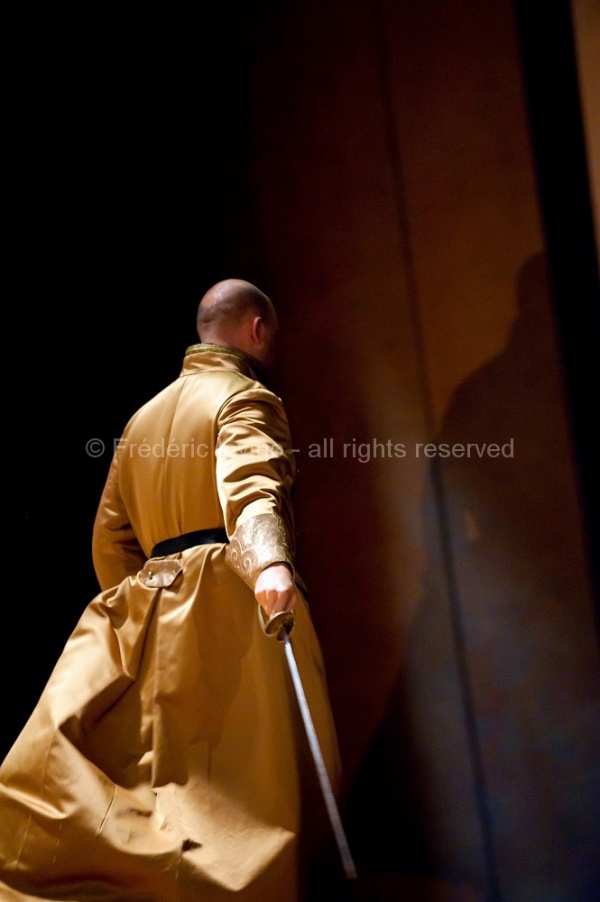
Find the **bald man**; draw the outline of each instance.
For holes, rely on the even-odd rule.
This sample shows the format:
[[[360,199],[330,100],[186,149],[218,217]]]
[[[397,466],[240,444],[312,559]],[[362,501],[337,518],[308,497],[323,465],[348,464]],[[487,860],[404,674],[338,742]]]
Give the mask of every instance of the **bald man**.
[[[87,606],[31,716],[0,769],[0,897],[15,900],[37,899],[170,902],[235,899],[257,902],[301,902],[313,861],[328,844],[326,820],[286,670],[283,645],[265,634],[263,620],[281,611],[294,611],[293,646],[333,786],[339,786],[339,758],[320,648],[295,568],[295,534],[291,495],[296,469],[288,423],[280,398],[266,385],[273,362],[278,321],[272,301],[251,283],[233,278],[213,285],[199,303],[197,322],[200,343],[187,348],[180,376],[132,416],[115,451],[94,522],[92,550],[101,593]]]

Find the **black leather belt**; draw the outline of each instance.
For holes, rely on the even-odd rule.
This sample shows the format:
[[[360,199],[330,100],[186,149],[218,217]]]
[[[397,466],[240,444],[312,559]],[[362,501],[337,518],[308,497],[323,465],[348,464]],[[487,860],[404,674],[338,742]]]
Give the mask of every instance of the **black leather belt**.
[[[225,528],[215,528],[194,531],[161,541],[152,549],[151,558],[159,557],[179,552],[197,545],[229,542]]]

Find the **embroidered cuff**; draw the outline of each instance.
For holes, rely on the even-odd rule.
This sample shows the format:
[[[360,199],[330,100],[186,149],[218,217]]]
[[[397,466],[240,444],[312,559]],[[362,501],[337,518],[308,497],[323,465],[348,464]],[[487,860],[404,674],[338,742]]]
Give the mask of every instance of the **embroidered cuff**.
[[[293,560],[288,544],[286,528],[280,517],[272,513],[264,513],[252,517],[236,528],[226,549],[226,560],[235,572],[253,589],[259,573],[269,565],[277,563],[286,563],[294,573]]]

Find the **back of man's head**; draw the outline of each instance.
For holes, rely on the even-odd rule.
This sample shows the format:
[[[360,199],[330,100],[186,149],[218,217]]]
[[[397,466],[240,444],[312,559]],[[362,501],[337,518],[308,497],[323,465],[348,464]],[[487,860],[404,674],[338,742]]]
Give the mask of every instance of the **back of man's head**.
[[[266,322],[271,322],[275,315],[273,306],[269,298],[252,283],[239,279],[227,279],[217,283],[205,293],[199,305],[197,317],[197,330],[201,342],[229,345],[235,345],[238,334],[245,321],[258,316]]]

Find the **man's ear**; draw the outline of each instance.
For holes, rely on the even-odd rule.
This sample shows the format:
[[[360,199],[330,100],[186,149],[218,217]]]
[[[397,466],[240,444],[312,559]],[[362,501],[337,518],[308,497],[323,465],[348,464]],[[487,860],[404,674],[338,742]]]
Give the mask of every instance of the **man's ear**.
[[[252,321],[251,326],[251,336],[252,340],[256,343],[260,343],[263,338],[264,323],[261,316],[255,316]]]

